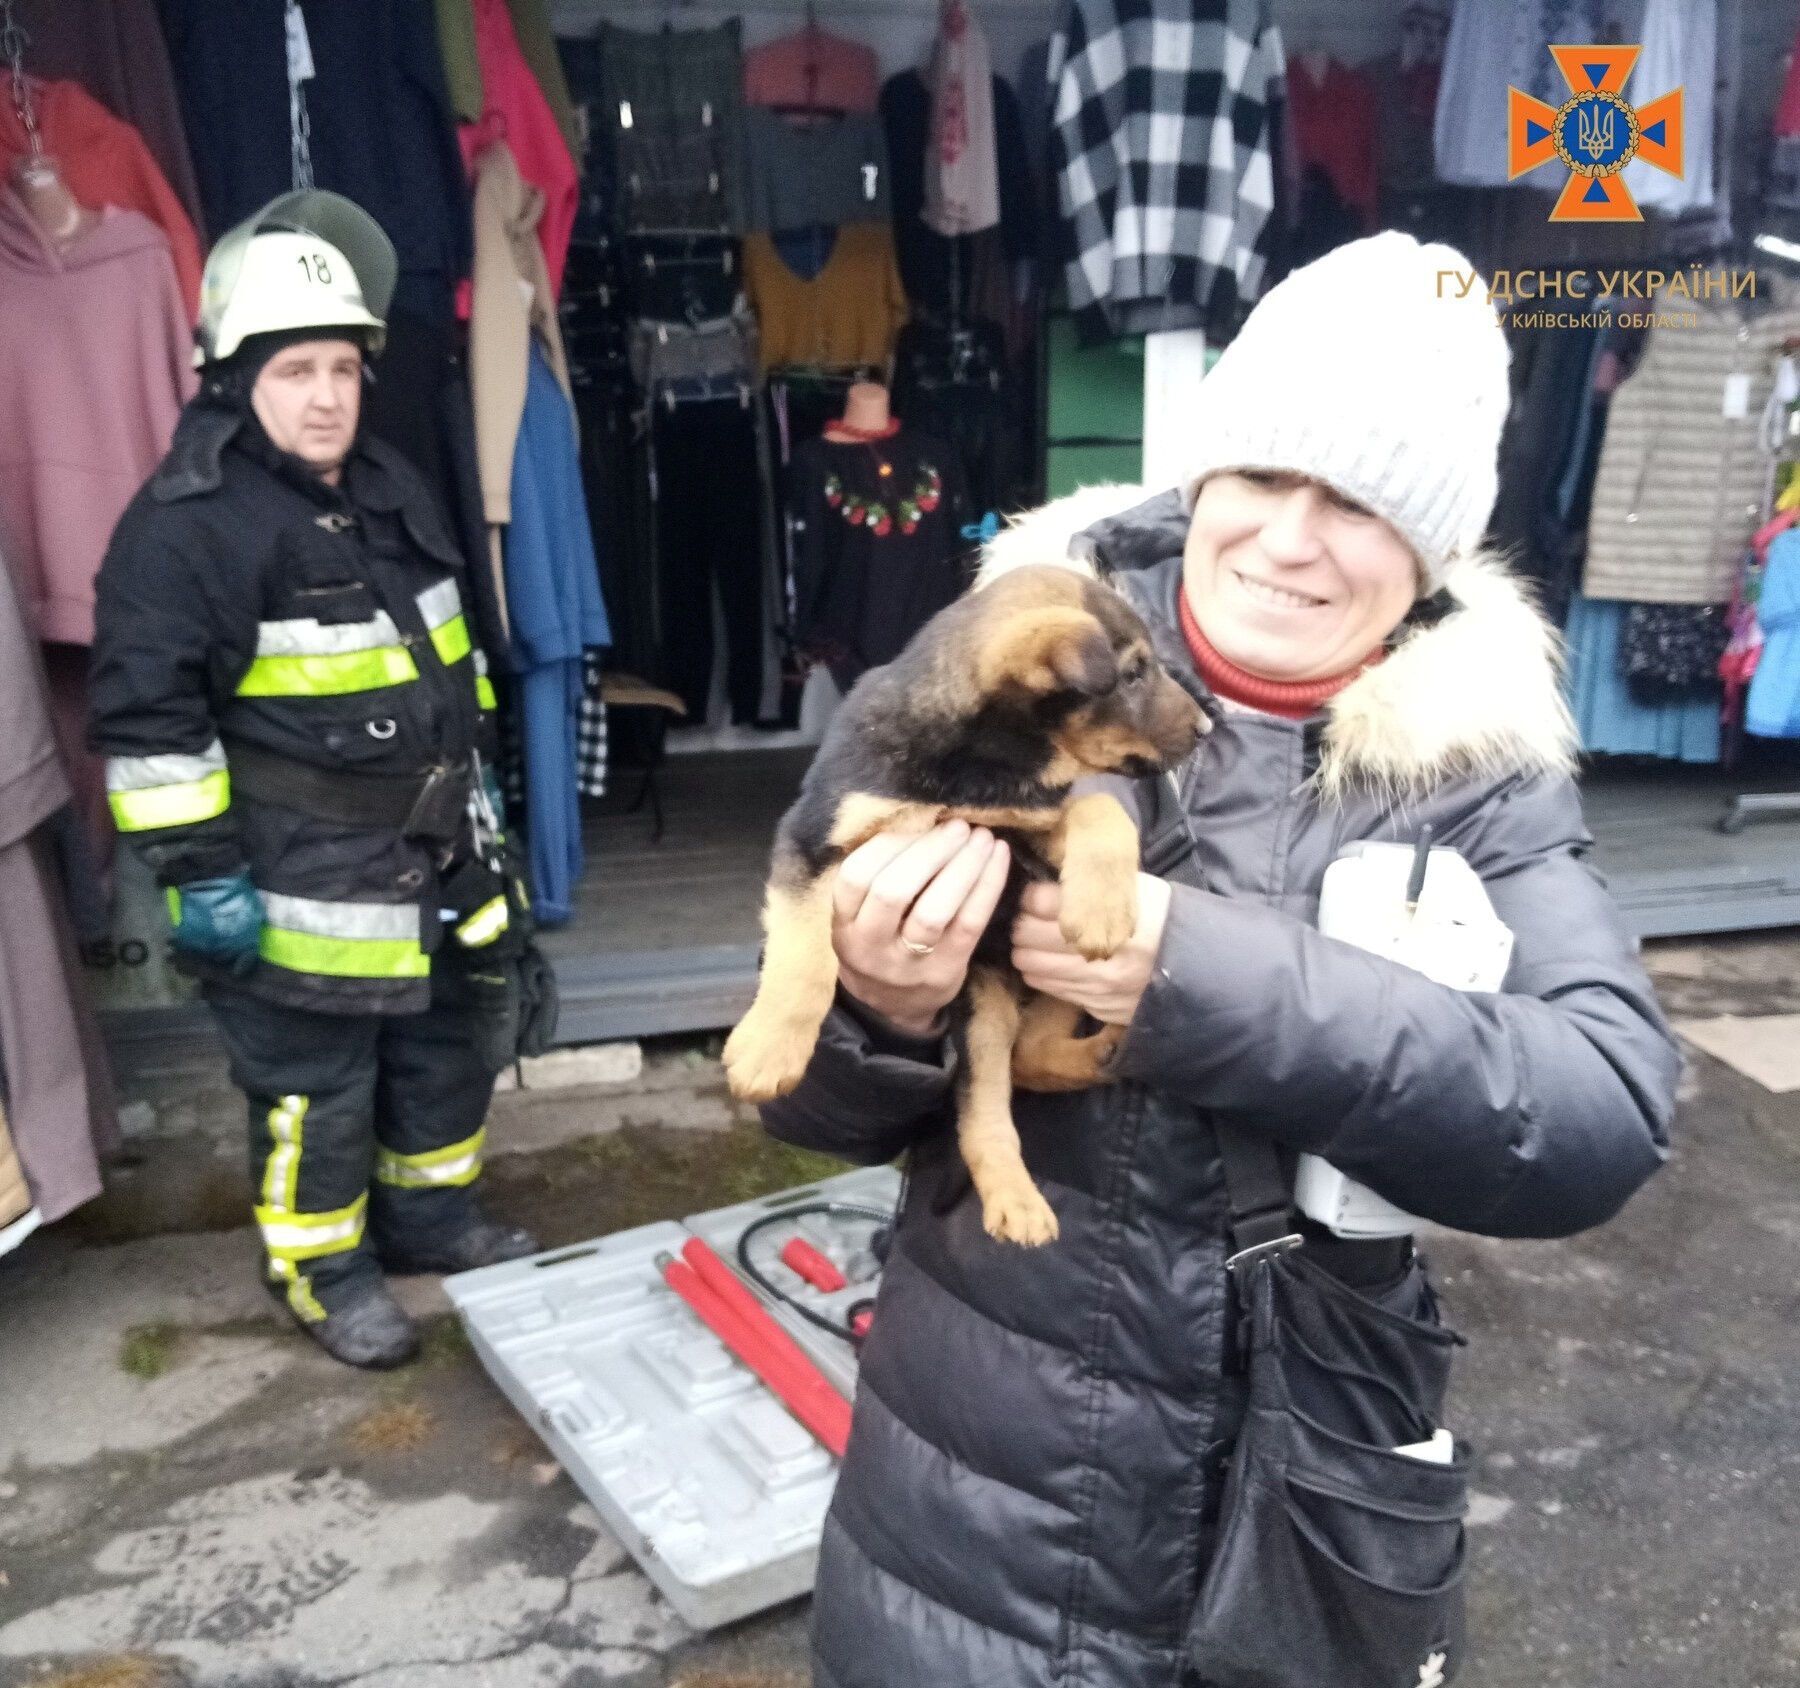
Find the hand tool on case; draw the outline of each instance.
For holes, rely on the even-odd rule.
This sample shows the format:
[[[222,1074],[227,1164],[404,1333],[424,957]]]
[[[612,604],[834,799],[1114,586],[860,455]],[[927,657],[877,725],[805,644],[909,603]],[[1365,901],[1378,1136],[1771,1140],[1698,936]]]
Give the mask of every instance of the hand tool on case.
[[[850,1406],[717,1254],[702,1239],[692,1238],[684,1246],[681,1259],[659,1254],[656,1262],[666,1281],[690,1308],[835,1457],[842,1459],[847,1447],[851,1418]]]
[[[794,1237],[785,1244],[780,1253],[780,1260],[806,1282],[825,1293],[833,1293],[846,1287],[847,1279],[833,1262],[802,1237]]]

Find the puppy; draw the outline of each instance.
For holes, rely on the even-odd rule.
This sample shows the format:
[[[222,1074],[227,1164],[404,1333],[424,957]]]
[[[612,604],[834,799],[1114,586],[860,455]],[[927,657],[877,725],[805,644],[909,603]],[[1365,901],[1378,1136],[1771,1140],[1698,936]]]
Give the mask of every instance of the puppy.
[[[764,910],[766,945],[757,996],[723,1051],[731,1089],[740,1099],[763,1102],[788,1093],[800,1082],[835,994],[838,972],[832,940],[833,883],[844,856],[880,832],[921,833],[952,817],[990,828],[1012,848],[1009,884],[975,955],[953,1021],[962,1046],[957,1135],[991,1235],[1020,1244],[1039,1245],[1057,1236],[1056,1217],[1027,1173],[1011,1111],[1011,1087],[1068,1090],[1101,1083],[1122,1028],[1077,1038],[1078,1010],[1027,991],[1010,962],[1010,933],[1025,883],[1060,878],[1062,935],[1089,959],[1111,956],[1136,930],[1139,838],[1126,810],[1107,793],[1070,794],[1077,778],[1106,773],[1143,778],[1183,761],[1209,724],[1197,704],[1158,663],[1141,619],[1111,587],[1064,568],[1036,564],[1013,569],[936,614],[891,664],[867,673],[840,706],[796,801],[778,827]]]

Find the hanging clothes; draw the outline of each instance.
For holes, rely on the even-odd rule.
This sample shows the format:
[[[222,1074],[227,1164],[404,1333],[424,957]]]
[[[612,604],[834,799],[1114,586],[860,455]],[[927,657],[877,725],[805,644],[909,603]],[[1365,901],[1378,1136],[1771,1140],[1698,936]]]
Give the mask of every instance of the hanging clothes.
[[[475,255],[469,340],[469,361],[480,484],[495,580],[501,579],[500,531],[511,521],[516,447],[526,402],[532,345],[540,346],[558,385],[572,402],[572,390],[552,286],[538,232],[545,205],[542,193],[523,178],[507,144],[496,140],[475,158]]]
[[[106,206],[138,212],[157,226],[166,238],[180,288],[180,295],[190,326],[197,314],[202,263],[200,243],[193,224],[137,131],[110,112],[75,82],[28,81],[44,147],[56,160],[65,185],[80,204],[93,210]],[[27,138],[10,93],[0,100],[0,180],[10,179],[11,168],[27,150]]]
[[[522,50],[504,0],[473,0],[475,32],[485,99],[482,117],[459,128],[462,153],[472,175],[480,152],[498,138],[513,154],[520,175],[541,193],[543,205],[536,233],[543,250],[552,299],[560,293],[569,244],[579,204],[579,180],[574,154],[548,98]]]
[[[923,220],[934,232],[947,237],[976,234],[999,223],[1000,213],[995,107],[990,52],[984,31],[962,0],[945,0],[939,15],[939,32],[927,73],[931,96],[931,125],[925,165]]]
[[[201,203],[167,49],[153,0],[13,0],[13,12],[29,40],[27,63],[43,79],[75,81],[140,135],[192,226],[201,223]]]
[[[1697,693],[1661,702],[1641,702],[1624,678],[1620,643],[1629,606],[1624,603],[1592,600],[1578,594],[1572,600],[1565,629],[1567,661],[1565,688],[1584,750],[1593,753],[1646,756],[1704,765],[1720,760],[1722,730],[1718,696]]]
[[[603,23],[594,32],[601,72],[598,119],[610,141],[618,223],[623,231],[706,230],[727,233],[744,226],[743,60],[740,22],[735,19],[711,29],[648,33]]]
[[[756,106],[815,107],[845,113],[870,113],[876,110],[879,81],[877,53],[862,43],[831,34],[814,26],[751,50],[744,58],[743,83],[745,100]]]
[[[44,1220],[55,1220],[101,1192],[99,1158],[119,1144],[117,1102],[100,1033],[85,992],[49,825],[70,794],[52,733],[33,631],[24,617],[7,556],[0,554],[0,1082],[9,1134],[36,1209]]]
[[[576,777],[579,715],[584,693],[584,655],[611,642],[581,478],[572,407],[541,345],[534,339],[530,347],[528,387],[513,460],[511,519],[505,536],[505,582],[525,744],[526,806],[525,818],[534,918],[551,928],[569,920],[584,858]]]
[[[359,0],[355,5],[299,0],[309,74],[299,84],[311,132],[304,149],[316,187],[342,193],[367,210],[393,241],[400,264],[394,313],[440,323],[452,319],[455,286],[470,265],[469,196],[429,0]],[[235,0],[228,13],[213,0],[161,0],[161,12],[210,234],[214,239],[296,184],[296,141],[291,125],[285,0]]]
[[[1050,71],[1057,91],[1052,145],[1065,235],[1067,296],[1087,339],[1197,327],[1226,339],[1264,289],[1273,235],[1272,107],[1282,87],[1283,45],[1263,0],[1077,0],[1053,42]]]
[[[666,406],[650,397],[656,484],[656,571],[661,632],[659,680],[681,697],[691,724],[706,723],[715,663],[714,603],[717,598],[725,640],[725,693],[733,724],[750,725],[760,720],[764,677],[764,554],[760,545],[766,482],[759,456],[755,411],[736,396]]]
[[[1649,309],[1698,318],[1697,325],[1651,330],[1640,364],[1612,401],[1590,513],[1583,590],[1589,598],[1664,603],[1722,603],[1730,598],[1742,555],[1761,517],[1772,459],[1763,435],[1764,422],[1785,340],[1800,336],[1800,285],[1765,269],[1756,300],[1677,298],[1664,292]]]
[[[15,1227],[35,1212],[22,1165],[18,1158],[6,1117],[4,1103],[0,1100],[0,1255],[10,1251],[22,1237],[13,1235]],[[4,1092],[4,1086],[0,1083],[0,1097]]]
[[[1646,100],[1678,87],[1683,90],[1684,169],[1679,177],[1635,159],[1620,174],[1639,207],[1672,215],[1711,205],[1714,198],[1714,133],[1718,19],[1716,0],[1649,0],[1640,32],[1641,52],[1632,73],[1632,85]]]
[[[744,286],[759,323],[762,370],[792,364],[884,369],[891,356],[897,332],[907,319],[908,309],[899,277],[891,229],[883,223],[857,223],[816,232],[817,245],[825,253],[823,264],[809,277],[798,273],[768,234],[751,233],[743,241]]]
[[[520,53],[554,115],[568,152],[579,161],[584,144],[584,129],[571,96],[545,0],[505,0],[512,33]],[[476,0],[434,0],[439,44],[443,56],[446,85],[454,112],[463,123],[477,123],[489,107],[478,30]]]
[[[968,515],[967,495],[953,453],[932,437],[904,428],[887,440],[846,444],[823,437],[803,443],[793,454],[790,479],[797,496],[791,514],[798,536],[794,587],[797,637],[804,651],[827,664],[839,688],[847,690],[867,669],[890,662],[932,615],[955,599],[967,583],[967,546],[959,532]]]
[[[889,160],[882,125],[871,115],[851,114],[802,127],[768,109],[752,108],[744,114],[746,199],[744,226],[749,230],[773,232],[816,225],[838,226],[859,221],[888,222],[892,215]]]
[[[1378,226],[1380,137],[1378,119],[1379,95],[1368,73],[1317,54],[1300,52],[1287,60],[1286,96],[1301,173],[1316,171],[1324,175],[1336,197],[1356,216],[1359,234],[1371,232]]]
[[[925,217],[927,160],[931,131],[931,94],[921,73],[909,69],[889,79],[881,89],[880,106],[891,171],[897,259],[906,295],[917,306],[945,318],[979,319],[1009,326],[1015,300],[1011,267],[1040,257],[1040,170],[1027,145],[1019,98],[1004,78],[991,78],[998,199],[998,227],[972,236],[947,238],[929,226]]]
[[[0,529],[7,533],[27,617],[39,638],[84,646],[93,640],[93,582],[117,519],[166,451],[182,404],[194,389],[191,328],[168,241],[155,223],[133,211],[107,208],[64,250],[52,245],[11,188],[0,188],[0,453]]]
[[[1507,164],[1507,89],[1511,84],[1556,108],[1566,101],[1570,92],[1548,51],[1551,44],[1604,41],[1601,0],[1521,0],[1516,5],[1489,0],[1459,0],[1446,44],[1434,124],[1434,151],[1437,175],[1445,182],[1468,186],[1508,186]],[[1518,179],[1548,192],[1559,192],[1568,175],[1554,160]]]
[[[1791,739],[1800,738],[1800,533],[1791,529],[1778,535],[1769,546],[1756,613],[1765,638],[1746,699],[1745,730],[1758,736]]]

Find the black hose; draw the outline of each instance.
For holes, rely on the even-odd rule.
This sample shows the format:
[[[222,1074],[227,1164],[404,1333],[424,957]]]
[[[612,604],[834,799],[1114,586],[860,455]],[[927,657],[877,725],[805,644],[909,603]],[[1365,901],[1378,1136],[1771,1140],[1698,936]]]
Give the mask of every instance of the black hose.
[[[768,1213],[754,1221],[740,1233],[736,1249],[738,1265],[746,1277],[765,1292],[792,1309],[810,1323],[855,1346],[860,1343],[861,1337],[850,1325],[818,1313],[773,1282],[751,1261],[749,1245],[752,1239],[768,1227],[815,1213],[869,1220],[881,1227],[891,1227],[897,1216],[895,1211],[842,1201],[822,1201],[799,1205]]]

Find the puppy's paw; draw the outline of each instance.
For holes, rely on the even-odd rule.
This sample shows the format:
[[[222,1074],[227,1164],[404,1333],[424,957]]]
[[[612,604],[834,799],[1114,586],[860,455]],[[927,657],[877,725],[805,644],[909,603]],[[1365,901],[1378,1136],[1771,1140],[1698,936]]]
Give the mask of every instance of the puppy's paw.
[[[1125,945],[1135,931],[1138,913],[1136,877],[1135,873],[1100,876],[1079,875],[1073,883],[1063,882],[1059,925],[1062,936],[1088,960],[1107,959]]]
[[[1058,1238],[1059,1228],[1055,1213],[1029,1178],[1024,1175],[989,1185],[981,1193],[984,1229],[995,1239],[1028,1247],[1042,1246]]]
[[[817,1039],[818,1026],[754,1006],[731,1034],[722,1054],[731,1093],[740,1101],[763,1104],[788,1094],[798,1086],[811,1059]]]

